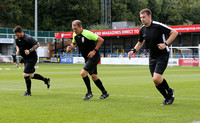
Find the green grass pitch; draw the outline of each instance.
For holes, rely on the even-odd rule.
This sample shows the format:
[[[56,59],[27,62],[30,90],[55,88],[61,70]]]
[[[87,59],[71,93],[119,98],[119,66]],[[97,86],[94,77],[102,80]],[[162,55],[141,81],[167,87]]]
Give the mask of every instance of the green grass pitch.
[[[20,96],[26,91],[23,75],[23,70],[15,68],[10,64],[0,64],[0,123],[78,123],[154,123],[188,123],[200,121],[200,67],[170,67],[169,65],[164,74],[164,76],[171,87],[175,89],[175,101],[173,105],[167,106],[163,106],[159,105],[163,102],[163,98],[154,85],[151,78],[148,66],[120,65],[98,65],[98,74],[104,85],[110,94],[110,97],[104,100],[99,100],[101,92],[91,80],[92,91],[94,95],[91,100],[85,101],[82,99],[86,92],[86,88],[81,78],[80,74],[83,64],[79,65],[71,64],[38,64],[39,68],[35,72],[47,77],[51,77],[51,86],[49,90],[44,83],[38,80],[32,80],[32,96],[26,97]]]

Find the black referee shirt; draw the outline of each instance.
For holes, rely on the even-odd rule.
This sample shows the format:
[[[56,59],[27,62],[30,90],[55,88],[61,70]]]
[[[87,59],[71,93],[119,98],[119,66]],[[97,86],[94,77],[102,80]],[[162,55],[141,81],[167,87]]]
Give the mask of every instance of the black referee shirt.
[[[171,30],[171,28],[161,23],[154,21],[152,21],[151,25],[148,27],[142,26],[141,30],[140,28],[140,32],[139,36],[138,41],[141,42],[145,41],[145,44],[147,49],[150,49],[150,57],[152,58],[156,58],[162,54],[169,52],[169,47],[167,46],[164,50],[160,50],[157,45],[157,44],[162,43],[164,43],[166,40],[165,36],[170,34]]]
[[[37,55],[35,50],[33,51],[28,55],[25,54],[25,50],[29,50],[30,49],[35,45],[37,44],[37,41],[29,35],[24,33],[24,36],[20,39],[15,39],[16,44],[19,48],[20,54],[24,59],[31,58],[37,58]]]
[[[90,31],[83,29],[83,32],[79,35],[78,35],[74,33],[73,34],[73,40],[72,42],[77,44],[79,48],[79,50],[84,58],[87,59],[89,58],[87,57],[90,51],[94,50],[96,46],[97,38],[98,40],[98,35],[97,35]],[[99,53],[97,50],[96,54],[98,55]]]

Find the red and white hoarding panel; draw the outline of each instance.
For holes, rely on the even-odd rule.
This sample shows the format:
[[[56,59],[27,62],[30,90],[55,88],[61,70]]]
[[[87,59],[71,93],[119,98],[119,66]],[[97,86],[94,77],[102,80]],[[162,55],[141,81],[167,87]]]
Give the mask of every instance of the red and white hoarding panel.
[[[200,32],[200,25],[183,25],[179,26],[168,26],[174,29],[180,33],[187,32]]]
[[[133,28],[131,29],[117,29],[109,30],[105,30],[91,31],[94,33],[102,37],[109,36],[115,36],[130,35],[138,35],[139,33],[140,28]],[[64,32],[62,33],[55,33],[55,39],[68,38],[72,38],[73,36],[73,32]]]
[[[109,36],[117,36],[132,35],[139,35],[140,28],[132,28],[128,29],[117,29],[107,30],[103,30],[91,31],[94,33],[102,37]],[[200,24],[198,25],[189,25],[173,26],[168,26],[176,30],[180,33],[189,32],[200,32]],[[70,38],[74,37],[73,36],[73,32],[64,32],[62,33],[55,33],[55,39]]]
[[[199,66],[199,59],[179,59],[179,66]]]

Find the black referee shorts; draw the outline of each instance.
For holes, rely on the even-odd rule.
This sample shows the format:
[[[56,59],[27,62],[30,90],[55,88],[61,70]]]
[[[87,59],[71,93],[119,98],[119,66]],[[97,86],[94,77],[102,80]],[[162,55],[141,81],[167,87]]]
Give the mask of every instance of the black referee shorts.
[[[85,70],[91,75],[93,74],[97,74],[97,66],[100,60],[100,55],[99,54],[94,54],[96,55],[91,58],[92,59],[87,58],[89,59],[85,59],[85,66],[82,68]]]
[[[24,73],[34,73],[35,72],[35,68],[34,68],[37,61],[37,58],[27,58],[29,59],[24,59],[24,63],[25,67],[24,69]]]
[[[12,55],[13,59],[13,62],[16,62],[16,60],[17,62],[16,55]]]
[[[162,75],[164,72],[167,66],[169,58],[169,53],[164,53],[166,54],[161,54],[157,59],[149,58],[149,67],[152,77],[153,77],[154,72]]]
[[[24,63],[24,59],[22,58],[21,58],[19,63]]]

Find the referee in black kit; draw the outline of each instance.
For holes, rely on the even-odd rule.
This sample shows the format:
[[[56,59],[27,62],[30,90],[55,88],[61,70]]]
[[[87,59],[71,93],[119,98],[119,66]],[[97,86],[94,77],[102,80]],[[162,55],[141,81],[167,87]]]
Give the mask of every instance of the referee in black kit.
[[[82,22],[79,20],[75,20],[72,22],[73,36],[73,40],[70,46],[67,47],[67,51],[69,51],[74,48],[75,48],[76,44],[78,46],[81,53],[85,60],[85,65],[81,71],[81,75],[83,80],[84,81],[88,91],[83,99],[84,100],[88,100],[93,97],[92,90],[91,92],[90,80],[88,76],[88,72],[90,74],[92,79],[97,87],[102,91],[102,94],[99,99],[104,99],[110,96],[109,95],[109,94],[105,89],[101,81],[98,77],[97,72],[97,65],[100,60],[100,55],[98,50],[102,44],[104,40],[104,39],[90,31],[86,30],[82,28]],[[97,44],[94,43],[97,42]]]
[[[145,41],[147,48],[149,48],[150,49],[149,66],[153,81],[155,85],[158,90],[163,96],[165,98],[163,103],[161,104],[164,105],[169,105],[173,103],[174,101],[174,89],[170,88],[167,82],[162,76],[167,66],[169,57],[169,49],[168,45],[175,39],[178,34],[179,33],[175,30],[161,23],[154,21],[152,21],[151,10],[147,9],[144,9],[140,11],[140,18],[143,25],[140,30],[139,39],[138,37],[138,42],[132,50],[128,53],[129,57],[130,58],[132,54],[139,50],[143,45]],[[165,36],[165,35],[169,35],[169,37],[166,41]]]
[[[27,90],[24,94],[23,96],[31,96],[31,78],[34,79],[38,79],[44,81],[44,84],[46,84],[48,89],[50,86],[50,78],[45,78],[39,74],[33,73],[35,72],[35,68],[34,67],[37,61],[37,54],[35,50],[39,47],[39,42],[38,42],[33,38],[29,35],[23,32],[23,30],[21,26],[16,26],[13,30],[14,33],[17,38],[15,40],[17,50],[16,55],[19,55],[19,52],[22,57],[23,57],[25,63],[24,73],[23,73],[26,84]]]

